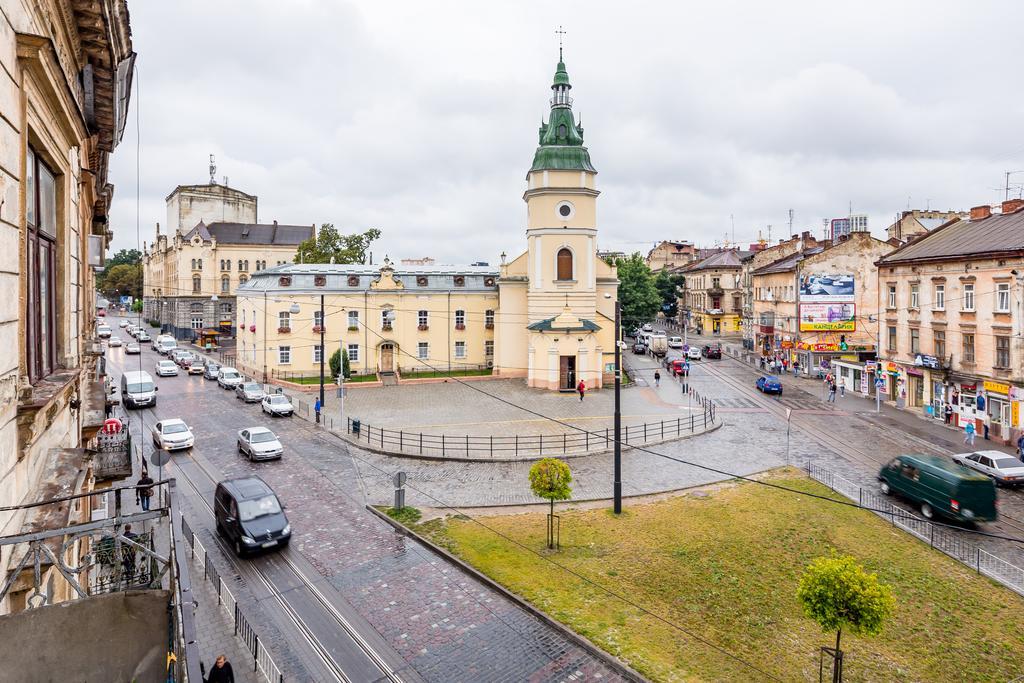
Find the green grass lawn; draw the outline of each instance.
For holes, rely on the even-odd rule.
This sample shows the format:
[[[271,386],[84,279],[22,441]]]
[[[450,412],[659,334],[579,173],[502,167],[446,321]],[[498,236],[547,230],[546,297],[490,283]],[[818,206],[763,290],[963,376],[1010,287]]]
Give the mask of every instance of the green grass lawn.
[[[545,551],[545,512],[480,518],[485,525],[784,680],[817,680],[819,646],[834,644],[835,633],[825,633],[803,614],[794,594],[807,562],[834,549],[853,556],[895,589],[897,611],[879,636],[861,638],[844,633],[845,681],[1006,681],[1024,674],[1024,599],[919,542],[870,513],[747,483],[725,485],[706,494],[688,495],[645,505],[629,505],[619,519],[606,510],[561,512],[561,551]],[[414,528],[656,681],[712,680],[755,681],[764,677],[708,646],[574,576],[466,518],[427,521]],[[793,488],[829,495],[828,489],[787,469],[772,480]]]
[[[401,374],[402,379],[435,378],[452,377],[483,376],[488,376],[493,373],[492,369],[467,369],[465,370],[437,371],[403,371]]]
[[[320,379],[318,374],[313,376],[303,376],[281,377],[286,381],[298,384],[307,385],[319,385]],[[377,376],[373,374],[368,375],[363,375],[353,376],[345,380],[345,383],[377,381]],[[329,384],[336,387],[336,383],[333,377],[325,377],[325,385]]]

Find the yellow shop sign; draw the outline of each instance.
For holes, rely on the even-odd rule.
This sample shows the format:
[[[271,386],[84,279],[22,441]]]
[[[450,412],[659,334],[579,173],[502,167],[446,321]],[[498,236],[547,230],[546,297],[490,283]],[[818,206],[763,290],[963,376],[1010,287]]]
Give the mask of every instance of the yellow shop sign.
[[[996,393],[1009,396],[1010,386],[1007,384],[991,381],[983,381],[983,387],[986,392]]]

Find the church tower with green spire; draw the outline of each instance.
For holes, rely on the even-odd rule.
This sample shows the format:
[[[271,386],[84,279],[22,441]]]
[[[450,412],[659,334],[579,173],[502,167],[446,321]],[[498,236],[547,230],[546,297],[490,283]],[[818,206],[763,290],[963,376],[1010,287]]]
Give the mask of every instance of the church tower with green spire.
[[[527,252],[503,267],[499,285],[499,331],[522,323],[525,312],[526,338],[510,334],[496,335],[496,375],[513,375],[517,368],[526,368],[528,386],[570,392],[582,381],[592,390],[601,387],[608,376],[607,367],[614,348],[614,302],[618,282],[613,268],[597,257],[596,200],[599,194],[595,184],[597,174],[583,141],[583,129],[573,113],[570,81],[561,51],[551,87],[550,111],[539,131],[539,142],[526,178],[528,185],[523,197],[527,205]]]

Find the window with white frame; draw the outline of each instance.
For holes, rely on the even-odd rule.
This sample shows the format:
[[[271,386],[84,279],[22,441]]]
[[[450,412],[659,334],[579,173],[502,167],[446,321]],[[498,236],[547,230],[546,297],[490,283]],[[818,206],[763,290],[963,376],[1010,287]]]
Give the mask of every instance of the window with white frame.
[[[464,310],[455,310],[455,324],[457,328],[465,328],[465,323],[466,316]]]
[[[417,347],[417,358],[421,360],[427,360],[429,357],[429,346],[428,342],[418,342]]]
[[[204,320],[202,316],[197,316],[193,315],[191,318],[191,329],[196,330],[202,329]]]
[[[466,341],[455,341],[455,358],[466,358]]]
[[[424,328],[428,326],[428,322],[429,316],[427,310],[418,310],[417,317],[417,323],[420,328]]]
[[[230,281],[229,277],[225,275],[221,279],[221,293],[228,293],[230,289]]]
[[[393,322],[391,319],[392,311],[389,309],[381,311],[381,325],[384,330],[391,329]]]
[[[919,284],[910,284],[910,307],[914,309],[919,308]]]
[[[279,364],[290,364],[291,360],[291,346],[279,346],[278,349],[278,360]]]
[[[485,312],[485,325],[493,327],[494,323],[494,309],[486,309]]]
[[[935,295],[934,306],[936,310],[944,310],[945,306],[945,286],[941,284],[935,285]]]
[[[323,357],[322,349],[321,345],[318,344],[313,346],[313,363],[320,363]]]
[[[485,343],[485,356],[489,358],[494,356],[494,340],[486,340]]]
[[[313,323],[314,327],[323,327],[323,313],[317,309],[313,314]]]
[[[996,312],[1009,312],[1010,308],[1010,287],[1009,283],[998,283],[996,291]]]
[[[278,325],[279,329],[290,329],[290,312],[286,311],[281,311],[278,316],[279,321]]]
[[[888,285],[888,291],[887,308],[894,309],[896,308],[896,285]]]
[[[975,308],[975,285],[972,283],[968,283],[964,285],[963,293],[962,310],[965,311],[973,311]]]
[[[348,326],[349,330],[354,330],[358,329],[359,323],[359,311],[348,311]]]
[[[347,354],[350,362],[359,362],[359,357],[360,350],[358,344],[347,344]]]

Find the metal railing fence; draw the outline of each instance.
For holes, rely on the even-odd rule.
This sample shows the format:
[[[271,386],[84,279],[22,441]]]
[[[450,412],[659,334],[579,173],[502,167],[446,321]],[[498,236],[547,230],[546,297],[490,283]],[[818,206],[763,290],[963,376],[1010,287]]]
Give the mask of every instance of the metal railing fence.
[[[879,510],[878,515],[936,549],[959,561],[1016,592],[1024,596],[1024,569],[998,557],[945,528],[936,525],[894,505],[882,494],[861,486],[813,463],[806,463],[804,468],[808,476],[822,483],[843,496],[873,510]]]
[[[218,597],[218,603],[231,618],[235,633],[253,657],[253,671],[261,674],[268,683],[283,683],[284,677],[257,633],[249,623],[239,608],[236,600],[227,585],[221,578],[213,563],[208,561],[208,553],[182,515],[180,520],[183,538],[192,550],[192,556],[203,568],[203,578],[211,582]]]

